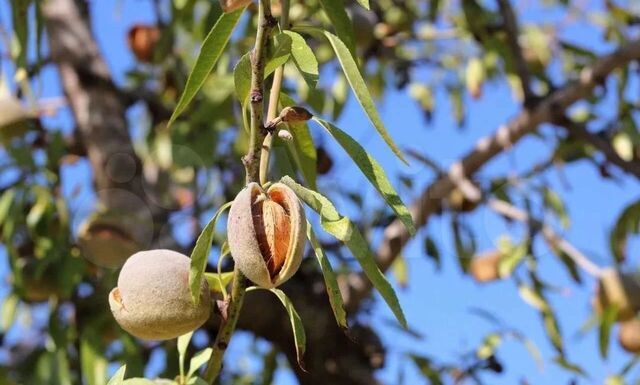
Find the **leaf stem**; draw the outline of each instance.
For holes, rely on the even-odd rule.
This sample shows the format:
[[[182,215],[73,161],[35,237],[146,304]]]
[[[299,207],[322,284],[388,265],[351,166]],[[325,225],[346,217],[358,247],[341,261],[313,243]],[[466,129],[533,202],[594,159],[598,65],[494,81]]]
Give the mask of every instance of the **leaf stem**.
[[[208,384],[212,384],[218,376],[221,370],[222,366],[223,357],[236,326],[245,296],[248,282],[239,269],[235,268],[231,298],[228,306],[227,314],[227,318],[223,320],[215,340],[212,346],[213,350],[204,374],[204,379]]]
[[[277,115],[280,94],[283,80],[284,70],[284,64],[275,69],[272,85],[270,92],[268,109],[267,114],[267,122],[271,122]],[[260,176],[260,183],[262,184],[266,183],[267,179],[270,155],[273,142],[273,136],[276,131],[275,128],[272,132],[268,132],[265,137],[261,149],[260,168],[259,172]],[[281,0],[281,8],[280,29],[283,30],[288,29],[289,17],[289,0]]]

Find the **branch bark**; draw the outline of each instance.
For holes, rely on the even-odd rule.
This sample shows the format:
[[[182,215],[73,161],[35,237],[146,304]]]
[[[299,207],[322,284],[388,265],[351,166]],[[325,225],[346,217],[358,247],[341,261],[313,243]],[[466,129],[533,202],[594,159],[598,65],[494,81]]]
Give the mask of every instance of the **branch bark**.
[[[640,38],[625,44],[612,53],[597,60],[593,65],[582,70],[578,79],[550,93],[532,108],[523,110],[505,125],[499,127],[493,135],[481,139],[470,152],[450,167],[449,173],[436,179],[409,208],[417,228],[426,225],[430,216],[441,209],[443,199],[455,188],[456,183],[464,179],[469,179],[484,165],[518,142],[523,137],[535,131],[540,124],[553,122],[555,118],[575,102],[588,96],[596,86],[603,83],[606,78],[613,70],[625,66],[632,61],[640,59]],[[396,220],[385,229],[383,239],[377,251],[377,261],[381,271],[386,271],[410,239],[408,232],[400,221]],[[372,289],[371,283],[362,273],[352,273],[348,278],[348,291],[344,293],[347,309],[352,312],[358,309],[362,300],[368,297]]]

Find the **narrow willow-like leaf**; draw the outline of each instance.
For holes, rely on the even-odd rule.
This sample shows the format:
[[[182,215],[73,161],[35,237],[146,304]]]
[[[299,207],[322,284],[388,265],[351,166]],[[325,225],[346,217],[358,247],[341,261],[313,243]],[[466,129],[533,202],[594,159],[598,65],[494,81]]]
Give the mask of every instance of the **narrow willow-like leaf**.
[[[599,351],[602,358],[606,360],[608,355],[608,351],[611,329],[616,320],[618,313],[618,309],[614,306],[607,306],[604,311],[600,319],[599,332],[598,338],[599,342]]]
[[[234,80],[234,84],[236,96],[243,106],[247,103],[251,88],[251,70],[250,53],[247,53],[240,58],[233,71]],[[275,52],[267,62],[265,66],[264,75],[266,79],[269,76],[280,66],[285,64],[291,56],[291,38],[287,35],[281,34],[276,46]]]
[[[210,290],[216,292],[221,292],[221,286],[226,286],[230,283],[233,278],[233,272],[226,272],[219,275],[216,273],[204,273],[204,278],[207,280]]]
[[[298,197],[314,210],[320,214],[321,218],[321,224],[324,229],[345,244],[359,263],[368,278],[379,292],[394,314],[401,325],[406,328],[407,323],[395,291],[384,275],[377,266],[375,259],[366,241],[358,229],[350,220],[350,219],[339,214],[332,203],[325,197],[319,193],[302,186],[286,175],[281,181],[295,191]]]
[[[396,155],[400,159],[406,164],[408,164],[404,156],[388,133],[380,117],[373,100],[355,60],[343,42],[336,36],[324,30],[324,34],[328,39],[335,52],[346,78],[358,101],[369,119],[386,143]]]
[[[1,308],[0,306],[0,332],[5,333],[10,329],[14,322],[16,317],[18,306],[20,301],[19,297],[15,294],[8,294],[5,298]]]
[[[180,336],[179,336],[177,340],[177,347],[179,358],[178,356],[179,364],[180,376],[184,375],[184,368],[185,360],[187,349],[193,334],[193,331]]]
[[[126,370],[126,364],[122,366],[121,366],[111,378],[107,384],[108,385],[122,385],[124,381],[124,378]]]
[[[206,348],[193,356],[190,361],[189,370],[187,376],[187,378],[193,377],[191,376],[196,373],[196,371],[206,363],[207,363],[212,353],[212,348]]]
[[[186,86],[172,115],[169,121],[169,126],[183,112],[203,85],[207,77],[221,55],[230,38],[231,34],[245,8],[243,8],[231,13],[222,14],[203,42],[201,49],[194,66],[188,78]]]
[[[96,336],[88,331],[84,333],[83,332],[80,341],[80,358],[83,377],[87,385],[104,385],[106,381],[108,361],[103,356],[100,350],[99,345],[94,336]]]
[[[270,289],[280,300],[288,313],[294,337],[298,365],[304,370],[304,364],[303,359],[306,348],[306,336],[301,319],[290,300],[283,291],[275,288]]]
[[[315,254],[322,272],[327,292],[334,315],[339,326],[344,329],[348,328],[344,306],[342,297],[335,274],[329,260],[317,239],[311,225],[307,220],[307,236]]]
[[[189,283],[192,299],[196,305],[199,303],[201,284],[209,255],[215,231],[215,227],[220,215],[231,206],[232,202],[229,202],[220,207],[198,237],[196,244],[191,254],[191,262],[189,278]]]
[[[410,212],[404,204],[389,180],[384,170],[378,162],[355,140],[345,132],[328,122],[318,118],[312,118],[326,129],[329,133],[341,146],[347,153],[365,176],[381,195],[405,226],[411,235],[414,235],[416,231]]]
[[[352,57],[356,57],[355,50],[355,44],[354,27],[346,11],[346,8],[343,0],[320,0],[320,3],[335,30],[337,35],[348,50]]]
[[[28,19],[28,11],[32,1],[30,0],[15,0],[10,2],[11,6],[13,27],[14,35],[18,48],[16,60],[16,66],[24,68],[27,64],[28,42],[29,38],[28,33],[29,20]]]
[[[316,169],[317,165],[317,155],[315,146],[307,123],[303,122],[299,123],[287,123],[293,137],[292,143],[297,156],[294,159],[306,182],[311,189],[316,190],[316,185],[317,173]],[[295,101],[285,93],[280,93],[280,104],[284,107],[295,106]]]
[[[409,282],[409,278],[408,265],[406,259],[402,255],[398,255],[394,261],[391,266],[391,270],[394,277],[398,284],[402,288],[406,288]]]
[[[287,35],[292,39],[291,48],[291,53],[294,62],[306,83],[312,88],[315,88],[319,77],[318,66],[318,61],[313,51],[302,36],[296,32],[286,30],[282,32]]]

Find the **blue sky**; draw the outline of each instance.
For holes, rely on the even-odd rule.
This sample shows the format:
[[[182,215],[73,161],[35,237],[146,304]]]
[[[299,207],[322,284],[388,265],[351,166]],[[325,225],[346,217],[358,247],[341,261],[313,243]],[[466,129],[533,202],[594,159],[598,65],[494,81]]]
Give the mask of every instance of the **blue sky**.
[[[398,294],[411,327],[425,336],[423,340],[417,340],[388,326],[393,317],[382,301],[377,299],[372,313],[361,317],[361,321],[373,325],[388,348],[387,365],[379,374],[385,383],[396,384],[399,369],[407,369],[405,384],[421,383],[420,376],[403,354],[407,352],[430,355],[438,361],[457,362],[461,356],[473,352],[485,335],[495,329],[491,324],[469,312],[473,307],[488,310],[512,327],[523,332],[536,343],[545,358],[544,369],[540,370],[525,348],[515,341],[509,341],[499,348],[497,355],[505,363],[506,372],[501,375],[484,375],[488,384],[513,384],[526,377],[531,384],[566,383],[572,376],[552,363],[550,358],[555,355],[546,337],[538,313],[521,300],[514,282],[506,281],[480,286],[461,274],[457,265],[447,216],[432,218],[428,225],[403,253],[409,265],[409,286],[405,289],[398,288]],[[458,130],[451,117],[450,106],[443,92],[436,92],[436,112],[431,123],[427,125],[417,105],[405,91],[390,90],[380,105],[383,120],[401,148],[416,148],[446,166],[471,149],[477,139],[490,134],[520,110],[505,83],[489,83],[484,86],[482,99],[474,100],[466,97],[467,123],[464,130]],[[602,267],[611,264],[607,235],[619,211],[638,197],[638,181],[623,176],[621,183],[603,182],[595,168],[585,163],[577,163],[562,170],[571,188],[564,186],[557,170],[548,171],[544,177],[565,199],[572,221],[564,236]],[[540,252],[540,270],[543,278],[562,289],[550,298],[558,313],[571,361],[587,369],[594,383],[599,383],[622,367],[630,357],[619,349],[613,337],[609,360],[604,362],[599,358],[596,332],[580,338],[576,332],[590,315],[589,300],[595,282],[586,276],[582,288],[571,284],[564,270],[552,254]],[[92,2],[93,28],[116,81],[123,85],[124,72],[136,65],[126,46],[126,32],[133,23],[154,21],[149,1],[107,0]],[[352,97],[337,125],[359,140],[385,167],[392,176],[400,172],[414,176],[416,191],[399,190],[407,204],[432,180],[434,174],[414,161],[409,168],[397,161],[377,135],[371,135],[373,129]],[[487,177],[521,172],[547,157],[554,147],[538,139],[528,138],[484,168],[480,175]],[[379,195],[367,185],[355,166],[344,160],[342,151],[327,136],[324,141],[336,157],[341,169],[319,185],[321,189],[337,183],[363,193],[366,202],[379,202]],[[490,249],[499,235],[510,232],[515,238],[523,232],[521,227],[506,224],[484,207],[468,218],[476,231],[479,250]],[[608,52],[611,48],[591,26],[575,23],[562,30],[562,36],[601,52]],[[249,356],[250,336],[240,333],[232,341],[227,358],[229,366],[256,368],[257,362]],[[561,13],[528,4],[518,9],[523,16],[522,23],[544,20],[550,22],[562,19]],[[443,269],[439,271],[422,253],[422,238],[427,233],[436,240],[443,256]],[[60,91],[52,68],[44,71],[42,97],[58,96]],[[87,175],[87,165],[81,164],[65,173],[65,191],[70,191],[76,181]],[[49,121],[67,131],[72,127],[70,112],[64,109]],[[276,383],[281,384],[296,383],[288,371],[280,370]],[[7,0],[0,0],[0,17],[5,23],[8,13]],[[607,115],[613,105],[611,100],[599,109]],[[422,70],[417,76],[426,80],[433,74]],[[129,113],[133,122],[141,116],[135,109]],[[597,2],[590,2],[590,10],[601,10]],[[322,135],[319,127],[314,126],[314,135]],[[543,126],[543,132],[550,133],[552,128]],[[6,266],[2,266],[0,273],[6,275]],[[148,373],[154,375],[155,364]],[[638,242],[632,242],[631,247],[637,248]],[[540,244],[537,249],[544,251],[544,245]],[[630,266],[638,261],[633,257]]]

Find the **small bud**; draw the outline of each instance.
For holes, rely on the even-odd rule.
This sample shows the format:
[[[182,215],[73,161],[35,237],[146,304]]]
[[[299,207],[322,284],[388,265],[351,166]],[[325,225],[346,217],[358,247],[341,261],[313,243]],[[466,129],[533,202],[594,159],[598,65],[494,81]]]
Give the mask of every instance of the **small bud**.
[[[292,133],[287,130],[283,129],[279,131],[278,132],[278,137],[283,140],[288,142],[293,140],[293,138]]]
[[[312,118],[313,116],[309,111],[302,107],[296,106],[291,107],[285,107],[281,112],[279,116],[283,122],[289,122],[293,123],[302,122],[306,121]]]
[[[273,288],[288,280],[299,268],[303,253],[306,236],[306,222],[304,210],[297,196],[289,187],[281,183],[273,183],[265,193],[257,183],[249,183],[236,197],[231,207],[227,226],[229,247],[235,263],[247,278],[261,287]]]

